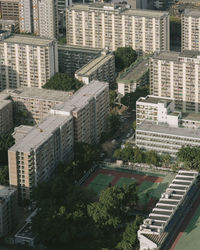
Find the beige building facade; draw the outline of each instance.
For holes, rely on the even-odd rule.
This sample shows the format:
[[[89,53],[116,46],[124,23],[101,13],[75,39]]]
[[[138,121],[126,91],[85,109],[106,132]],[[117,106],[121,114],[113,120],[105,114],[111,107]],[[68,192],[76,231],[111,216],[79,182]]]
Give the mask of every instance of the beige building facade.
[[[56,41],[48,39],[41,38],[33,36],[17,35],[12,35],[0,41],[0,59],[1,57],[0,70],[1,73],[0,78],[0,91],[7,88],[30,87],[34,87],[41,88],[58,70],[58,66],[57,45]]]
[[[181,46],[182,51],[187,50],[196,50],[200,51],[200,8],[196,9],[185,9],[181,17],[182,41]]]
[[[175,108],[184,112],[200,112],[200,96],[199,92],[200,86],[200,52],[196,51],[185,51],[180,53],[178,52],[162,52],[159,54],[155,54],[150,60],[150,94],[155,96],[175,99]]]
[[[19,88],[15,90],[9,89],[10,90],[5,90],[4,93],[7,93],[10,97],[10,98],[13,102],[14,109],[14,113],[20,124],[25,124],[32,125],[40,123],[42,121],[48,116],[50,109],[54,108],[56,105],[64,103],[69,97],[73,95],[72,91],[68,92],[62,91],[58,91],[46,89],[33,88],[23,87],[24,88]]]
[[[9,164],[9,179],[10,185],[18,188],[19,199],[29,199],[31,196],[33,187],[42,182],[49,180],[51,176],[59,162],[69,163],[73,158],[73,121],[72,116],[60,116],[54,115],[49,117],[37,126],[31,129],[33,130],[28,130],[27,135],[23,136],[21,140],[18,140],[14,146],[10,148],[8,152]]]
[[[18,20],[19,18],[19,0],[2,0],[0,1],[1,11],[1,16],[3,19],[14,20]]]
[[[168,12],[155,11],[134,9],[127,9],[125,5],[98,3],[93,3],[95,4],[83,5],[77,4],[70,6],[66,10],[66,29],[67,45],[77,45],[103,49],[107,48],[113,51],[120,47],[124,47],[129,46],[138,52],[151,53],[155,51],[169,50],[169,16]]]

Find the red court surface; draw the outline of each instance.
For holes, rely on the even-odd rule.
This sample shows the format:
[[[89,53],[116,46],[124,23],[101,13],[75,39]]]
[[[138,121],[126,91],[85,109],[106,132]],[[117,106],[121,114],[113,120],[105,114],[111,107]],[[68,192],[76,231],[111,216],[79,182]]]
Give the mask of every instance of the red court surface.
[[[93,175],[89,177],[87,181],[82,185],[86,187],[100,174],[102,174],[114,176],[114,178],[111,183],[113,185],[114,185],[118,182],[121,177],[132,178],[136,179],[139,185],[143,182],[146,181],[156,183],[161,183],[163,180],[163,178],[159,177],[148,176],[136,174],[129,173],[121,171],[112,170],[108,169],[98,169]]]

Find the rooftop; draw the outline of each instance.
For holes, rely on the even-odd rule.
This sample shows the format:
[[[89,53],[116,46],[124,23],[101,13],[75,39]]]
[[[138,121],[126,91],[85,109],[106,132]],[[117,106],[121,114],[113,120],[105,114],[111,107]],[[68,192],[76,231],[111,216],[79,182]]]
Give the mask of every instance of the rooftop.
[[[88,63],[75,72],[76,75],[83,76],[89,76],[99,68],[102,66],[108,61],[112,58],[114,58],[114,55],[111,53],[107,54],[103,54],[96,58],[92,60]]]
[[[137,131],[146,131],[151,132],[157,134],[164,134],[179,137],[188,138],[192,138],[196,140],[200,141],[200,129],[187,128],[181,127],[170,127],[169,125],[165,124],[156,124],[153,122],[147,121],[142,122],[137,128]]]
[[[196,17],[200,17],[200,8],[196,9],[197,8],[193,9],[185,9],[185,12],[184,10],[183,15],[188,16]],[[199,0],[196,1],[199,2]]]
[[[98,54],[103,50],[101,49],[89,47],[85,47],[73,45],[59,45],[58,43],[58,49],[61,50],[68,50],[77,52],[90,53]]]
[[[20,151],[27,152],[27,153],[41,145],[46,141],[59,126],[61,126],[73,118],[70,116],[68,116],[50,115],[42,122],[38,125],[32,128],[26,136],[20,140],[15,143],[15,145],[10,148],[9,151]]]
[[[30,98],[34,98],[46,100],[60,101],[61,102],[67,101],[68,98],[73,95],[73,91],[67,91],[69,92],[53,90],[48,89],[27,87],[23,87],[23,88],[5,90],[4,92],[14,97]]]
[[[12,187],[0,185],[0,202],[4,199],[5,199],[10,196],[10,195],[16,191],[16,189]]]
[[[27,35],[12,35],[6,38],[2,41],[1,42],[11,43],[16,44],[31,45],[42,46],[47,46],[51,45],[51,43],[55,40],[43,38],[37,36]]]
[[[165,51],[158,53],[154,53],[153,58],[154,59],[162,60],[173,61],[179,61],[179,58],[183,57],[188,58],[194,58],[194,59],[200,56],[200,51],[185,51],[181,52],[169,51]]]
[[[67,8],[69,9],[80,10],[91,11],[89,10],[93,11],[95,9],[99,9],[107,11],[109,11],[109,10],[113,12],[114,11],[119,13],[120,14],[134,16],[148,17],[157,18],[155,17],[159,18],[165,15],[168,15],[168,12],[162,11],[158,11],[139,9],[134,9],[126,8],[126,5],[120,4],[105,3],[95,2],[97,3],[85,4],[74,4],[71,6]]]
[[[9,97],[9,95],[2,93],[0,93],[0,110],[7,106],[7,104],[11,103],[12,102],[8,99]]]
[[[149,95],[145,97],[141,97],[137,100],[136,104],[140,103],[144,103],[157,104],[161,102],[167,102],[167,106],[168,105],[173,101],[173,99],[161,97],[153,96]]]
[[[121,74],[120,75],[117,80],[118,83],[125,82],[132,83],[136,82],[148,71],[149,65],[148,63],[149,59],[141,59],[143,60],[135,63],[127,69],[127,71]]]
[[[182,120],[197,121],[199,121],[200,123],[200,113],[182,113]]]
[[[66,112],[70,112],[74,110],[82,108],[88,103],[90,99],[96,96],[104,89],[108,88],[108,83],[94,80],[89,83],[91,84],[85,85],[76,92],[68,101],[63,104],[57,106],[56,110],[64,111]]]

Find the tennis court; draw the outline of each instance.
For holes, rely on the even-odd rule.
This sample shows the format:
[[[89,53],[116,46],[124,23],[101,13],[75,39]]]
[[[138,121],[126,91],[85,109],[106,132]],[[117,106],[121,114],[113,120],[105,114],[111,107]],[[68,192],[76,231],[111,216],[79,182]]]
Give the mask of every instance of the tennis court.
[[[155,174],[151,175],[143,172],[126,171],[109,169],[107,168],[100,168],[91,176],[89,178],[83,185],[92,189],[98,194],[105,189],[110,186],[114,186],[115,185],[120,187],[124,185],[129,185],[133,183],[137,183],[138,185],[139,203],[139,207],[143,208],[144,207],[152,208],[161,195],[165,190],[168,185],[174,177],[174,174],[169,174],[165,175],[161,174]]]

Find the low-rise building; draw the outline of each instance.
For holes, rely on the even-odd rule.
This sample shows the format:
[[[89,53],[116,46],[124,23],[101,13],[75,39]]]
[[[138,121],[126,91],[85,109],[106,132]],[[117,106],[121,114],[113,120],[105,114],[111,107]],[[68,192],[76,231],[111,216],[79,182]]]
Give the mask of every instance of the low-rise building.
[[[107,82],[111,84],[114,82],[115,74],[115,58],[113,54],[106,51],[102,51],[100,56],[92,60],[85,65],[81,68],[75,72],[75,77],[79,80],[86,84],[89,84],[92,80],[96,80],[103,81]]]
[[[174,112],[175,107],[174,100],[169,98],[165,98],[154,96],[149,95],[145,97],[140,97],[136,102],[136,125],[138,125],[142,123],[143,121],[147,120],[157,122],[155,123],[162,122],[166,122],[167,120],[167,116],[170,112]]]
[[[19,0],[1,0],[0,3],[1,11],[0,15],[1,13],[1,18],[5,19],[14,20],[19,20]]]
[[[74,75],[75,72],[89,62],[94,59],[98,57],[101,53],[101,49],[96,49],[89,47],[84,47],[69,45],[58,45],[58,54],[59,68],[59,72],[67,73],[71,75]]]
[[[6,133],[10,132],[13,128],[13,105],[11,100],[9,100],[9,95],[4,94],[0,93],[0,135],[6,134]]]
[[[148,218],[144,219],[143,223],[140,227],[138,231],[138,239],[140,243],[140,250],[150,250],[161,249],[163,246],[163,249],[167,249],[168,245],[167,245],[170,241],[177,229],[177,224],[179,225],[180,222],[183,222],[183,220],[189,211],[195,198],[195,195],[198,190],[197,179],[199,173],[195,171],[188,171],[180,170],[172,182],[163,194],[162,194],[160,199],[153,209]]]
[[[69,97],[73,95],[73,91],[66,92],[64,91],[60,91],[45,89],[22,87],[24,88],[13,89],[15,90],[9,89],[4,91],[4,93],[7,93],[10,97],[13,102],[14,108],[15,117],[19,124],[25,124],[32,125],[40,123],[43,120],[48,116],[49,112],[50,109],[55,107],[56,105],[61,104],[68,100]]]
[[[7,236],[14,228],[16,220],[17,200],[17,194],[16,189],[11,187],[5,186],[0,185],[0,237]]]
[[[122,94],[123,96],[128,93],[135,92],[137,87],[140,86],[144,85],[147,83],[148,75],[148,59],[146,58],[141,58],[134,63],[122,73],[121,73],[117,79],[118,89],[118,93]]]

